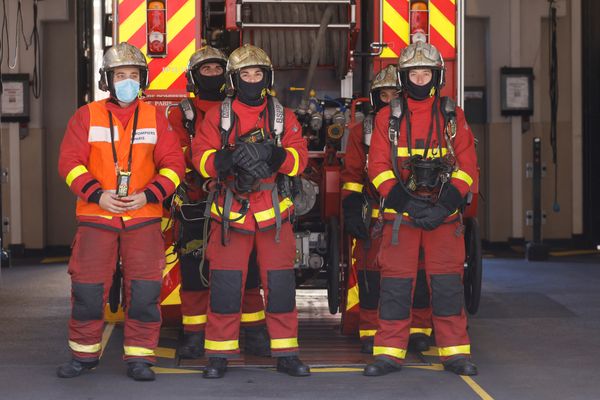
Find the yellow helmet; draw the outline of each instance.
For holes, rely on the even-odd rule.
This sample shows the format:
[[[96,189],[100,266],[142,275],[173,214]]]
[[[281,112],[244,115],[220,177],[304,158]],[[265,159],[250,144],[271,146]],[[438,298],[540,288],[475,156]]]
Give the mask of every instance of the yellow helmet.
[[[142,89],[146,88],[148,83],[148,67],[145,56],[143,54],[138,48],[126,42],[122,42],[109,48],[104,55],[102,66],[99,71],[101,76],[100,80],[98,83],[99,89],[105,91],[109,90],[109,79],[107,74],[118,67],[127,66],[139,67],[140,71],[140,85]]]
[[[271,72],[271,81],[270,86],[273,86],[273,68],[271,60],[265,51],[258,47],[249,44],[245,44],[232,52],[229,57],[226,68],[226,72],[230,79],[231,86],[235,87],[233,84],[232,76],[237,73],[242,69],[248,67],[258,67],[266,69]]]

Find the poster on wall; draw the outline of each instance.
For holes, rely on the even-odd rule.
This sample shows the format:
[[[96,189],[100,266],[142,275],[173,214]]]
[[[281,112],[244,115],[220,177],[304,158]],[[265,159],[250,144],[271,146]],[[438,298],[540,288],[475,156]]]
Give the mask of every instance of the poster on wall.
[[[2,74],[2,92],[0,106],[1,122],[29,122],[29,74]]]

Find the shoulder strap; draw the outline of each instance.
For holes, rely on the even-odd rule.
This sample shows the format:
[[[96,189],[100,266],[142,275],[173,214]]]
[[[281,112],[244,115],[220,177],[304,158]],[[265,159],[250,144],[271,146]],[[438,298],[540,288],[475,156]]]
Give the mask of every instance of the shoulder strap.
[[[270,130],[274,137],[276,146],[281,147],[281,140],[284,133],[285,110],[284,108],[276,97],[269,96],[267,102],[268,111],[269,117],[269,126]]]
[[[400,123],[404,113],[403,105],[403,101],[401,97],[394,99],[390,102],[390,116],[388,132],[389,137],[391,145],[397,146],[400,129]]]
[[[196,110],[194,104],[190,98],[185,98],[180,102],[179,107],[182,113],[182,121],[183,125],[191,137],[195,136]]]
[[[228,145],[229,136],[232,130],[234,123],[234,114],[232,108],[232,97],[227,97],[221,102],[220,115],[220,124],[221,136],[222,148],[224,148]]]
[[[363,143],[365,147],[365,151],[368,155],[369,146],[370,147],[373,130],[374,118],[374,114],[370,113],[372,114],[367,115],[363,122]]]

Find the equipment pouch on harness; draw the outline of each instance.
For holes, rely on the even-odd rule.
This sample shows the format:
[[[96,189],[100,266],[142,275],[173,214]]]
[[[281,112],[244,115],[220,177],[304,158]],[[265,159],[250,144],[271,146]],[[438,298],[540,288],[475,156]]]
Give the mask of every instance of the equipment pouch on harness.
[[[195,134],[196,110],[193,103],[191,99],[185,98],[180,102],[179,106],[181,110],[182,114],[182,121],[183,125],[190,136],[194,138]]]

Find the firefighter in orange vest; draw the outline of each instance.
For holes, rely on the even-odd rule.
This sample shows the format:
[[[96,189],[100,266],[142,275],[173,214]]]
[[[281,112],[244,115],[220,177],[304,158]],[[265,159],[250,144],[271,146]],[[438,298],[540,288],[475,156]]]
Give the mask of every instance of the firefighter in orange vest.
[[[179,355],[184,358],[200,358],[204,353],[205,326],[207,318],[208,296],[208,262],[205,262],[202,252],[206,239],[204,235],[205,221],[202,214],[198,215],[197,208],[188,204],[203,204],[206,194],[201,188],[205,180],[194,170],[191,158],[191,141],[199,127],[206,112],[211,108],[220,104],[225,97],[225,69],[228,58],[219,50],[210,46],[204,46],[191,55],[186,73],[188,90],[196,95],[193,99],[185,98],[179,106],[171,109],[168,119],[171,126],[177,133],[186,159],[187,171],[185,180],[178,189],[178,200],[173,203],[176,214],[175,225],[172,231],[179,237],[165,239],[177,242],[180,263],[181,281],[180,295],[184,335],[183,342],[179,349]],[[243,300],[241,321],[244,328],[244,348],[247,353],[262,356],[268,356],[270,351],[265,322],[264,304],[260,291],[260,283],[255,257],[251,257],[245,294]],[[200,270],[202,264],[202,277]]]
[[[379,304],[380,272],[376,260],[381,240],[381,227],[378,222],[379,212],[379,195],[368,179],[366,169],[373,128],[374,119],[380,110],[398,96],[398,87],[397,70],[395,65],[389,65],[378,73],[371,83],[370,96],[373,112],[366,117],[363,123],[363,130],[355,130],[350,133],[344,161],[344,167],[341,174],[344,220],[344,229],[356,240],[352,257],[355,261],[359,286],[359,334],[362,344],[361,353],[373,354],[373,339],[377,329],[377,311]],[[419,269],[413,305],[413,319],[409,347],[419,351],[426,351],[429,347],[429,337],[432,331],[428,289],[425,281],[424,270]],[[371,214],[368,220],[365,214]]]
[[[166,117],[153,106],[138,99],[138,95],[148,84],[148,69],[144,55],[135,47],[127,43],[121,43],[110,48],[104,55],[99,88],[110,92],[110,99],[92,102],[78,109],[69,122],[61,145],[58,166],[60,175],[78,198],[76,212],[78,225],[69,265],[72,282],[72,311],[69,323],[69,345],[73,359],[58,368],[57,375],[63,378],[77,377],[84,370],[92,369],[98,364],[104,323],[104,309],[119,254],[123,263],[125,325],[124,330],[124,359],[128,365],[127,375],[136,380],[154,380],[154,373],[149,367],[154,364],[161,320],[159,301],[162,273],[165,263],[160,222],[162,214],[162,201],[174,191],[184,174],[184,160],[178,145],[176,134],[169,130]]]
[[[278,100],[269,94],[273,81],[273,69],[270,59],[262,49],[249,45],[245,45],[233,51],[228,60],[227,73],[230,85],[235,89],[235,97],[226,99],[219,107],[209,110],[192,144],[194,165],[203,177],[215,179],[207,210],[213,220],[206,255],[211,264],[210,296],[205,346],[210,361],[204,372],[204,378],[221,378],[226,371],[227,359],[239,355],[238,339],[241,305],[249,256],[255,249],[266,302],[266,317],[272,356],[277,357],[277,370],[293,376],[308,376],[311,370],[298,359],[298,324],[295,300],[295,274],[293,268],[296,250],[295,237],[289,220],[292,210],[292,203],[286,189],[286,180],[302,172],[307,164],[308,155],[307,146],[299,124],[292,112],[282,107]]]
[[[378,259],[382,277],[378,327],[374,343],[375,362],[366,366],[364,374],[368,376],[378,376],[400,369],[406,353],[411,319],[411,296],[416,280],[420,248],[424,250],[424,264],[431,295],[433,325],[440,357],[445,369],[461,375],[476,375],[477,369],[470,359],[470,341],[467,333],[462,284],[463,264],[465,259],[463,229],[460,212],[477,172],[477,163],[473,135],[465,119],[463,111],[449,99],[438,95],[444,83],[444,62],[438,50],[429,43],[416,42],[403,50],[398,61],[399,79],[403,97],[394,101],[377,115],[371,146],[368,174],[373,184],[383,198],[385,224]]]

